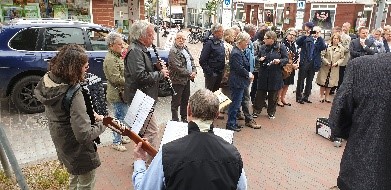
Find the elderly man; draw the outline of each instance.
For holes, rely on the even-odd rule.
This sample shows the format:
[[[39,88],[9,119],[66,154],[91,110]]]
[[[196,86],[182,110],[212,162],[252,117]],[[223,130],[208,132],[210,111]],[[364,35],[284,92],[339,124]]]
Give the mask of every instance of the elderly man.
[[[154,65],[152,62],[151,56],[147,48],[151,46],[155,37],[154,27],[151,23],[141,20],[135,22],[130,29],[130,43],[127,54],[125,58],[125,70],[124,68],[125,84],[124,99],[127,104],[131,104],[131,103],[138,88],[147,95],[155,99],[155,103],[158,98],[158,82],[169,75],[167,68],[160,66],[160,62]],[[144,125],[140,131],[141,136],[145,137],[155,147],[157,147],[157,142],[155,138],[159,130],[152,110],[145,121]]]
[[[175,38],[175,44],[171,49],[169,53],[168,59],[168,63],[170,72],[170,76],[173,86],[177,94],[172,96],[171,106],[172,118],[173,121],[179,121],[178,112],[178,107],[180,107],[181,122],[187,122],[187,106],[190,94],[190,80],[194,80],[197,73],[196,68],[194,64],[194,60],[190,52],[184,42],[186,38],[183,32],[178,32]]]
[[[134,154],[136,160],[134,164],[134,170],[132,178],[135,190],[141,189],[143,190],[178,189],[195,190],[206,189],[210,190],[233,189],[247,189],[247,182],[240,153],[234,146],[221,138],[213,134],[213,120],[218,116],[219,110],[219,100],[210,90],[202,89],[197,91],[190,97],[187,109],[188,125],[188,135],[163,145],[161,149],[154,158],[149,168],[146,169],[144,160],[146,156],[146,152],[141,149],[142,143],[135,145]]]
[[[199,62],[203,70],[205,79],[205,87],[213,92],[219,90],[222,79],[225,63],[225,52],[223,39],[223,26],[220,24],[214,24],[211,29],[212,36],[207,39],[203,46],[200,57]]]
[[[327,46],[326,45],[323,38],[320,36],[321,28],[317,26],[315,28],[313,22],[307,22],[304,26],[305,34],[297,39],[296,43],[301,50],[300,53],[299,72],[298,76],[296,92],[296,102],[301,104],[308,103],[313,103],[308,99],[311,93],[312,87],[312,83],[315,73],[320,69],[321,65],[321,51],[325,50]],[[305,86],[305,90],[304,88],[304,82],[306,79]],[[303,94],[303,89],[304,89],[304,93]]]
[[[342,27],[341,38],[341,42],[343,46],[345,49],[345,58],[343,62],[339,66],[339,75],[338,88],[339,88],[343,81],[345,70],[347,64],[350,59],[349,47],[351,40],[351,38],[349,34],[350,24],[351,23],[345,22]]]

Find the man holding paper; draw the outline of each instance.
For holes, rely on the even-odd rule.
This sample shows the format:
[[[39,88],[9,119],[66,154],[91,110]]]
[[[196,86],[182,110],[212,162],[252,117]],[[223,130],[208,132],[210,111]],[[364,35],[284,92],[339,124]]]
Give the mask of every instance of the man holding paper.
[[[125,81],[124,98],[126,103],[130,105],[138,89],[155,100],[155,103],[158,98],[158,84],[164,77],[168,77],[169,73],[166,67],[161,67],[159,61],[155,66],[152,62],[151,56],[147,48],[151,46],[153,42],[155,34],[153,25],[146,21],[141,20],[134,22],[130,29],[130,43],[127,54],[125,57],[125,70],[124,68]],[[157,123],[152,111],[151,111],[145,121],[144,125],[139,132],[141,136],[148,139],[152,146],[156,147],[156,141],[155,137],[157,136],[158,128]]]
[[[182,189],[191,190],[206,189],[210,190],[231,189],[247,189],[247,182],[240,153],[233,145],[213,133],[213,120],[219,115],[219,100],[210,90],[202,89],[196,92],[190,97],[187,109],[188,127],[188,135],[163,145],[161,149],[154,158],[147,171],[145,164],[147,153],[141,149],[141,143],[135,145],[134,154],[136,160],[134,164],[134,172],[132,178],[135,189]]]

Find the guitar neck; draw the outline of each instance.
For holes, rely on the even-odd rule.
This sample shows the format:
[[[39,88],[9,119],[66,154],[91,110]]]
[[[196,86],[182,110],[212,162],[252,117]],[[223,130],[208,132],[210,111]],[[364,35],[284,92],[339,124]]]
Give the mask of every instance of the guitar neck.
[[[147,152],[150,156],[155,157],[156,153],[157,155],[157,150],[153,147],[149,143],[145,141],[137,134],[132,131],[127,127],[119,121],[114,119],[110,117],[105,117],[103,120],[103,124],[114,131],[122,135],[123,136],[127,136],[133,141],[137,144],[140,142],[142,142],[142,149]]]

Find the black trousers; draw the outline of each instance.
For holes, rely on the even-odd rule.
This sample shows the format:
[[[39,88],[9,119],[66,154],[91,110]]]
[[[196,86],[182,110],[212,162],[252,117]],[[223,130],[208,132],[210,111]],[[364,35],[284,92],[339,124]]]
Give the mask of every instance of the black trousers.
[[[339,66],[339,74],[338,89],[340,87],[343,81],[345,71],[346,67],[347,66]]]
[[[180,111],[181,119],[182,121],[187,120],[187,107],[190,94],[190,82],[189,80],[186,84],[186,85],[177,84],[173,84],[173,87],[175,91],[177,94],[172,96],[171,106],[172,118],[173,121],[179,121],[178,112],[178,107],[180,107]]]
[[[222,73],[218,74],[214,73],[213,75],[206,75],[206,74],[204,75],[205,79],[205,88],[213,92],[217,91],[218,90],[219,90],[221,83],[223,75]]]
[[[251,101],[253,104],[255,101],[257,89],[258,73],[259,72],[253,72],[254,78],[254,80],[253,80],[250,93]]]
[[[257,90],[254,106],[254,112],[259,113],[263,110],[262,109],[265,105],[265,100],[266,96],[268,100],[267,113],[270,115],[275,115],[277,102],[278,89],[277,91],[273,91]]]
[[[296,94],[296,101],[302,99],[307,101],[311,93],[312,87],[312,83],[315,73],[314,66],[313,68],[313,63],[312,61],[306,65],[300,67],[299,70],[297,83]],[[304,86],[304,80],[305,82],[305,89]],[[304,88],[304,92],[303,94],[303,90]]]

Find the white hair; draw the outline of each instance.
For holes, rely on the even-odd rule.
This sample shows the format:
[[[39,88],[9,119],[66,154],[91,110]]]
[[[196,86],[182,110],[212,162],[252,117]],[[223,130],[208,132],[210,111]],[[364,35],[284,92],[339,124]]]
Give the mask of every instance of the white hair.
[[[314,26],[313,29],[313,31],[315,31],[319,32],[323,29],[319,26]]]
[[[214,33],[221,28],[223,28],[222,24],[218,23],[214,24],[213,24],[211,28],[211,32]]]
[[[145,37],[147,34],[147,29],[148,27],[152,27],[154,26],[150,23],[144,20],[136,20],[132,25],[129,31],[129,40],[132,41],[139,40],[141,37]]]
[[[241,32],[237,35],[235,43],[237,46],[240,42],[245,41],[249,41],[250,39],[250,35],[246,32]]]
[[[113,31],[114,32],[110,32],[106,37],[107,46],[108,44],[109,46],[115,43],[116,40],[121,39],[122,39],[122,35],[118,33]]]

